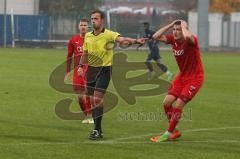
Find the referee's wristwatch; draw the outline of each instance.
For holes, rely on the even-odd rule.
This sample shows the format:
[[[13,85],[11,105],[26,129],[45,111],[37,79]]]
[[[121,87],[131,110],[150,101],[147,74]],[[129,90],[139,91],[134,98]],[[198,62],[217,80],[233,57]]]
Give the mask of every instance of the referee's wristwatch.
[[[133,42],[133,44],[137,44],[138,43],[136,38]]]

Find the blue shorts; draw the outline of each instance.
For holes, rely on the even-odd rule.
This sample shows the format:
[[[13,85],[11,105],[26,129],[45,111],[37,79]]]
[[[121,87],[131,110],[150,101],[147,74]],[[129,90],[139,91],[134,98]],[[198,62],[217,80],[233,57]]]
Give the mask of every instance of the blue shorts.
[[[146,60],[146,61],[150,61],[155,60],[156,61],[160,59],[160,56],[159,51],[151,51],[149,55],[148,53],[148,56]]]

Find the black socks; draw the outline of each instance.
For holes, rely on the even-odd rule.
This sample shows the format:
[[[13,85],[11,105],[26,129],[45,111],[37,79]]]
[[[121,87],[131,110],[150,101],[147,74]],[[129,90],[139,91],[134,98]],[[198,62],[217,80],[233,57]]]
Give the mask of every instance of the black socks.
[[[92,113],[94,121],[95,126],[95,130],[102,131],[101,127],[101,123],[103,114],[103,107],[101,106],[97,106],[99,107],[95,107],[92,111]]]

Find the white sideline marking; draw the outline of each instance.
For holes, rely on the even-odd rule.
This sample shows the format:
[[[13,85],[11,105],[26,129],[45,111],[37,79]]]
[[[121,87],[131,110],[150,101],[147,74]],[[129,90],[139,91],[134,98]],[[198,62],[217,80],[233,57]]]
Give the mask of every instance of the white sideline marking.
[[[180,132],[186,132],[184,133],[191,132],[195,132],[210,131],[221,130],[236,129],[240,129],[240,127],[222,127],[218,128],[204,128],[194,129],[184,130]],[[131,139],[136,138],[140,138],[150,136],[159,135],[159,133],[149,133],[151,134],[146,134],[137,136],[133,136],[122,138],[120,138],[112,140],[110,141],[118,141]]]
[[[12,143],[0,144],[0,146],[38,146],[43,145],[41,146],[52,145],[73,145],[92,144],[98,145],[99,144],[119,144],[156,144],[149,141],[126,141],[128,142],[124,141],[119,142],[117,141],[95,141],[97,142],[91,141],[87,141],[89,142],[48,142],[30,143]],[[202,140],[190,141],[185,140],[185,141],[168,142],[156,143],[159,144],[170,144],[195,143],[235,143],[239,144],[240,142],[240,140]]]
[[[112,140],[101,141],[97,141],[75,142],[42,142],[28,143],[24,142],[20,143],[0,143],[0,146],[26,146],[45,145],[70,145],[89,144],[155,144],[149,141],[121,141],[123,140],[127,140],[132,139],[145,137],[155,135],[159,135],[156,133],[149,133],[151,134],[147,134],[136,136],[132,136],[123,138],[119,138]],[[184,140],[186,141],[168,142],[164,142],[159,144],[172,144],[191,143],[240,143],[240,140],[206,140],[190,141]],[[223,130],[240,129],[240,127],[221,127],[219,128],[204,128],[188,130],[185,130],[181,131],[186,133],[189,132],[197,132],[208,131]]]

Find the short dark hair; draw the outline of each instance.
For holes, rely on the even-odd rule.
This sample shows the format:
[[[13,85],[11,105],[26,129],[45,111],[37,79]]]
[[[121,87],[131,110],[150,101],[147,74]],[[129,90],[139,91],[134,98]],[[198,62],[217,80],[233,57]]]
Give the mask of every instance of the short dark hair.
[[[88,19],[80,19],[79,23],[80,22],[85,22],[89,23]]]
[[[181,20],[177,21],[173,24],[176,25],[181,25],[181,21],[179,21]]]
[[[145,22],[143,23],[144,27],[150,27],[150,23],[149,22]]]
[[[91,16],[92,15],[96,13],[99,13],[102,20],[103,18],[104,20],[105,16],[104,12],[99,10],[94,10],[96,11],[91,12]]]
[[[150,25],[150,23],[148,22],[143,22],[144,25]]]

